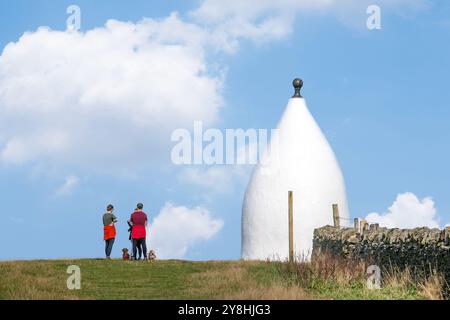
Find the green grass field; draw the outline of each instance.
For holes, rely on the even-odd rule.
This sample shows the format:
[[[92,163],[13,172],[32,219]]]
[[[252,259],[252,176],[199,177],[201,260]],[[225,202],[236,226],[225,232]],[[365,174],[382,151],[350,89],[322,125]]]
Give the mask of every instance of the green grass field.
[[[80,260],[52,260],[0,262],[0,299],[270,299],[419,299],[434,298],[429,285],[424,287],[423,291],[419,285],[411,285],[398,279],[388,281],[380,290],[370,290],[366,288],[364,278],[324,277],[314,272],[314,268],[308,266],[309,273],[299,278],[298,267],[293,268],[284,263],[271,262],[219,261],[198,262],[174,260],[160,260],[153,262],[92,259],[82,259]],[[81,271],[81,290],[67,290],[66,280],[70,276],[66,272],[69,265],[78,265]],[[300,269],[304,273],[303,265]]]

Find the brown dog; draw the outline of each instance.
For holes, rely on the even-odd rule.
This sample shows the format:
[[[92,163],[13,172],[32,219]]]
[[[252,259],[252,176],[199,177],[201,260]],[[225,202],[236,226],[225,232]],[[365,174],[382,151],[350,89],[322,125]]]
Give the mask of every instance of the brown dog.
[[[124,248],[122,249],[123,255],[122,254],[123,260],[129,260],[130,258],[128,251],[128,249],[126,248]]]
[[[156,255],[154,250],[150,250],[148,254],[148,261],[153,262],[155,259],[156,261]]]

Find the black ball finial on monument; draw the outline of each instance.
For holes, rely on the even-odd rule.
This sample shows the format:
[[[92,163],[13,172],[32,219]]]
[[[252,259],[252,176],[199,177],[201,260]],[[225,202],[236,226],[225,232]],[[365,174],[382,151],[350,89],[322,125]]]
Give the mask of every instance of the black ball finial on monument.
[[[295,92],[292,98],[302,98],[300,91],[303,85],[303,83],[302,79],[297,78],[293,80],[293,85],[295,89]]]

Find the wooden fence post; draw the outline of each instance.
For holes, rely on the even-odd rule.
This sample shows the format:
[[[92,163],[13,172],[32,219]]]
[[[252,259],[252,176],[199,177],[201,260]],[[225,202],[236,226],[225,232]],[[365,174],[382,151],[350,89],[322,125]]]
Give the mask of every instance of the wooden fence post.
[[[368,224],[366,220],[364,219],[363,218],[360,222],[360,232],[363,233],[367,228]]]
[[[354,218],[354,228],[356,233],[359,233],[359,220],[358,218]]]
[[[333,217],[334,227],[340,228],[340,224],[339,213],[338,204],[334,204],[332,205],[333,213]]]
[[[293,226],[293,192],[289,190],[288,195],[288,213],[289,233],[289,262],[293,262],[294,260],[294,255]]]

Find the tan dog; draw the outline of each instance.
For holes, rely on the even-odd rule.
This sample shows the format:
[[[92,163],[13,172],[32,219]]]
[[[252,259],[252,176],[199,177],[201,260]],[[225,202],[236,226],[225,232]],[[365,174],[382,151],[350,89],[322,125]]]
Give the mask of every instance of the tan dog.
[[[148,261],[153,262],[155,259],[156,261],[156,255],[154,250],[150,250],[148,254]]]
[[[123,260],[129,260],[130,258],[128,251],[128,250],[127,248],[123,248],[122,250],[123,254]]]

